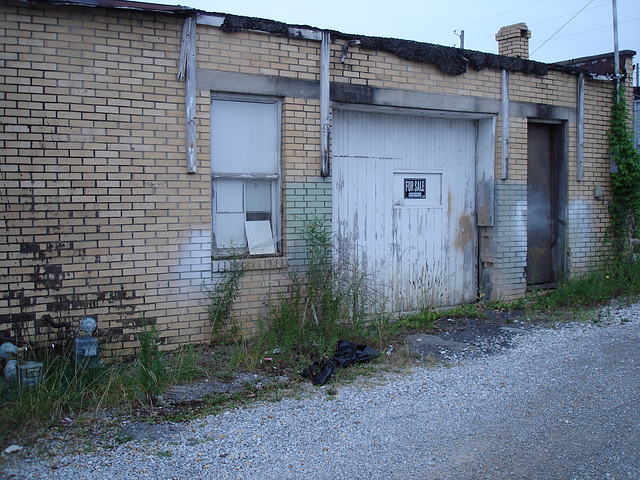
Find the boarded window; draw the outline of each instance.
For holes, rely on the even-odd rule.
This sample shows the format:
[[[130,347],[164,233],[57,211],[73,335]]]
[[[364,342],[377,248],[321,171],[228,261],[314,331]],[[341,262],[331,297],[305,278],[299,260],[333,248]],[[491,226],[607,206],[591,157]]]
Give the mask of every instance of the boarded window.
[[[280,204],[280,117],[281,105],[278,99],[248,96],[232,96],[214,95],[212,99],[211,118],[211,130],[213,237],[213,251],[215,257],[225,257],[235,252],[253,255],[273,254],[279,252]]]

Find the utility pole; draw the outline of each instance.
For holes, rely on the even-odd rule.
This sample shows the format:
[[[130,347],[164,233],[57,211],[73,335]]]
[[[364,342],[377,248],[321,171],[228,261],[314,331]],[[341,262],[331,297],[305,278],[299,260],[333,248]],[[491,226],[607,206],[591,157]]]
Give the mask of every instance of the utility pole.
[[[464,49],[464,30],[461,30],[461,32],[459,35],[454,29],[454,34],[460,37],[460,49]]]
[[[619,61],[618,32],[617,17],[617,0],[612,0],[613,14],[613,19],[614,41],[614,66],[616,82],[616,89],[619,90],[619,74],[620,70]]]

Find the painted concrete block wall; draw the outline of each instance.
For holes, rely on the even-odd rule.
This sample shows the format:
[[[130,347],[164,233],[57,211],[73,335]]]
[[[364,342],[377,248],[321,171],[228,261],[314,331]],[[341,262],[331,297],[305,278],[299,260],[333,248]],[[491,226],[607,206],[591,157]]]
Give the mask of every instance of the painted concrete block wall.
[[[331,230],[331,219],[332,197],[331,192],[332,186],[330,178],[326,179],[319,178],[310,180],[306,182],[291,182],[286,184],[285,191],[286,216],[285,221],[286,228],[285,235],[287,248],[286,254],[290,268],[295,270],[304,271],[309,253],[305,239],[305,228],[313,222],[318,221],[328,229]]]
[[[520,185],[512,183],[501,182],[496,188],[496,200],[500,205],[500,212],[497,216],[495,227],[480,229],[480,243],[481,255],[480,266],[482,274],[479,289],[480,298],[495,300],[513,300],[521,297],[526,289],[526,277],[525,273],[526,261],[527,215],[527,196],[526,185]]]
[[[112,336],[108,348],[124,355],[133,351],[142,318],[157,324],[167,347],[210,340],[205,288],[225,270],[224,262],[211,261],[210,105],[217,78],[196,93],[198,173],[186,174],[184,82],[177,80],[182,20],[170,15],[114,9],[37,6],[0,1],[0,134],[0,197],[0,219],[5,235],[0,236],[0,333],[28,338],[56,333],[37,322],[47,312],[58,321],[77,321],[84,315],[97,316],[100,329]],[[224,33],[220,28],[197,25],[198,82],[219,71],[247,81],[216,88],[237,93],[257,79],[295,80],[313,93],[283,92],[282,96],[282,257],[246,261],[243,289],[233,310],[245,334],[255,333],[257,321],[268,312],[270,297],[286,289],[289,270],[304,267],[305,253],[299,227],[315,216],[331,220],[331,178],[320,178],[320,108],[315,86],[319,80],[319,42],[255,32]],[[606,132],[611,99],[611,83],[587,80],[585,91],[585,180],[576,181],[576,120],[568,120],[568,248],[572,275],[591,266],[602,250],[610,190]],[[435,99],[499,102],[501,71],[485,69],[454,76],[442,73],[436,66],[408,61],[384,52],[352,46],[344,63],[339,60],[345,41],[337,39],[331,46],[331,80],[334,85],[351,85],[391,92],[394,99],[407,92]],[[513,115],[510,122],[509,179],[500,180],[500,118],[496,130],[496,226],[481,229],[481,262],[492,269],[492,284],[485,286],[494,298],[515,298],[523,294],[526,232],[526,116]],[[576,76],[552,70],[546,76],[511,74],[510,101],[536,109],[540,105],[576,110]],[[604,200],[593,198],[593,187],[603,186]]]

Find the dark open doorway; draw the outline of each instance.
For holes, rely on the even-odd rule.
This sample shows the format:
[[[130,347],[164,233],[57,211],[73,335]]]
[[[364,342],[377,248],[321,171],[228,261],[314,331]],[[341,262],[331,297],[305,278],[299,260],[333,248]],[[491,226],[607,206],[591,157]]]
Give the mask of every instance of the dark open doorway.
[[[526,274],[528,287],[538,288],[551,287],[557,283],[564,271],[566,259],[566,164],[565,125],[561,123],[552,123],[536,121],[529,121],[528,128],[527,196],[527,263]]]

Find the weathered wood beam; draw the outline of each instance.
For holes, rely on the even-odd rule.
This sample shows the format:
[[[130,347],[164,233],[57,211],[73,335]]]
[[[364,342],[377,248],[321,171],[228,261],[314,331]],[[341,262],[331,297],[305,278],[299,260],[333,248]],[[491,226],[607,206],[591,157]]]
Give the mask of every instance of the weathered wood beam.
[[[186,102],[186,138],[187,170],[188,173],[195,173],[197,169],[196,140],[196,123],[195,119],[196,113],[196,23],[195,18],[191,17],[184,20],[188,25],[187,41],[186,56],[186,86],[185,90]]]
[[[583,181],[584,177],[584,77],[581,73],[578,78],[578,88],[577,111],[577,181]]]
[[[320,56],[321,57],[320,86],[320,111],[321,133],[321,176],[326,177],[330,175],[330,159],[329,150],[330,146],[329,142],[330,130],[330,34],[323,31]]]
[[[502,74],[502,87],[501,110],[501,179],[504,180],[508,179],[508,166],[509,144],[509,75],[507,71],[503,69]]]

